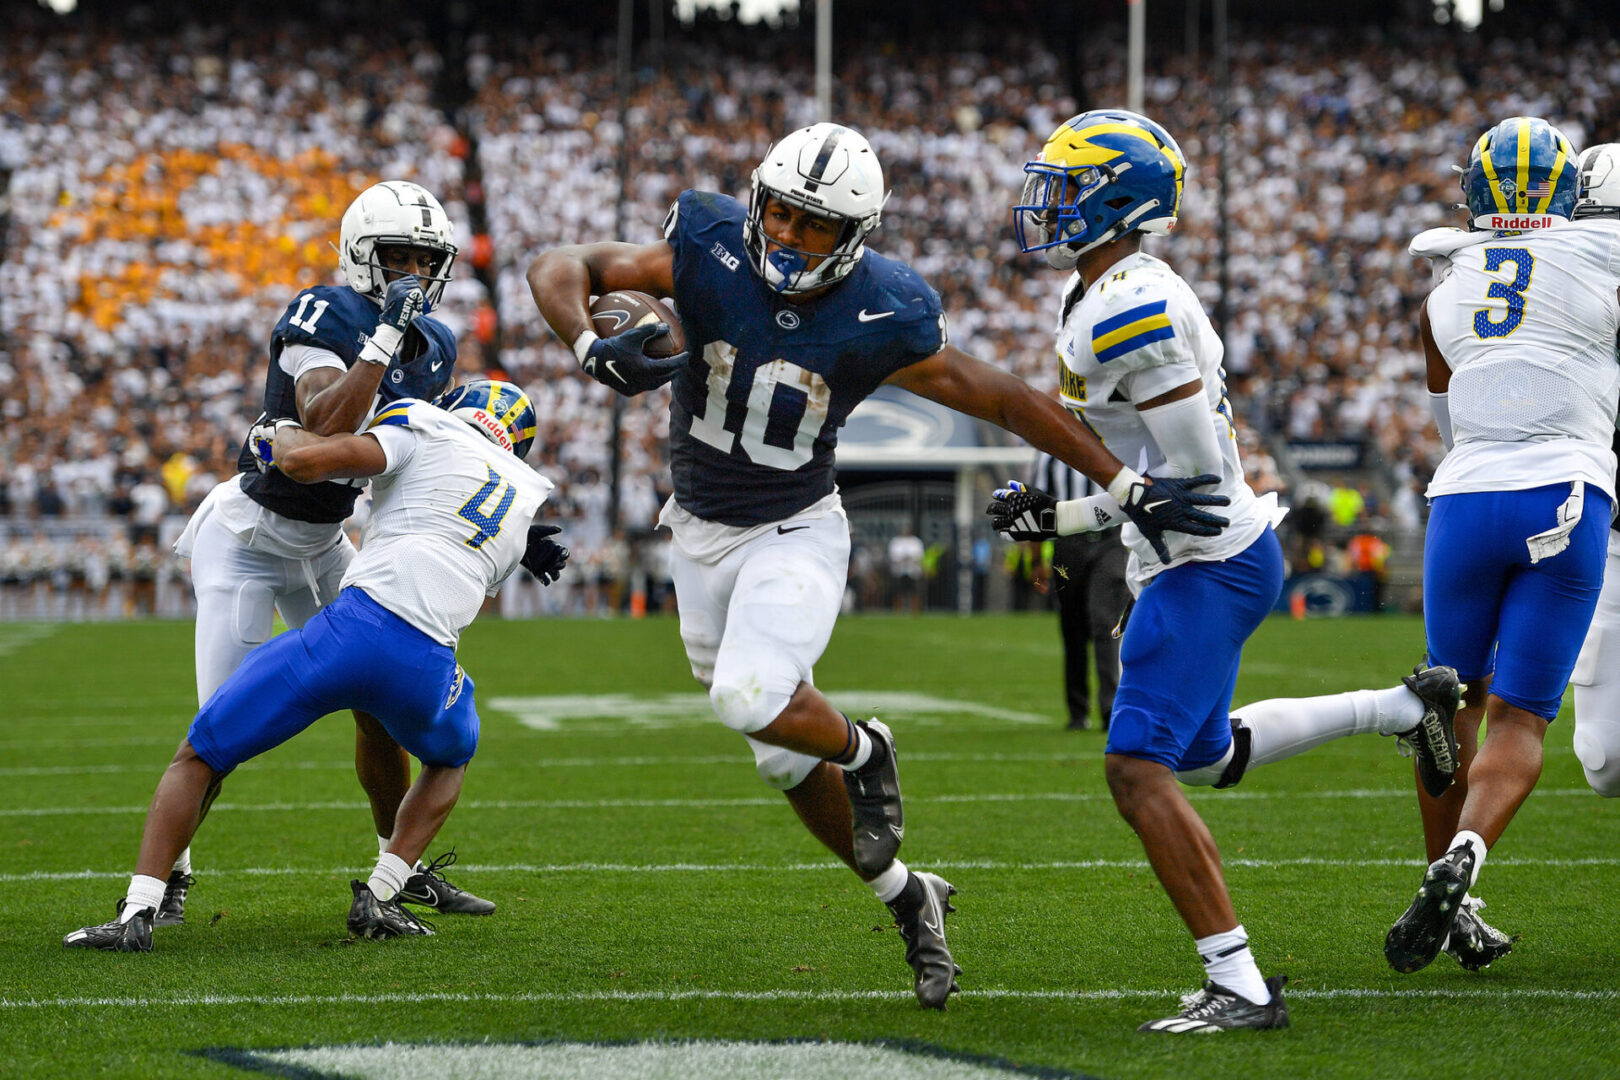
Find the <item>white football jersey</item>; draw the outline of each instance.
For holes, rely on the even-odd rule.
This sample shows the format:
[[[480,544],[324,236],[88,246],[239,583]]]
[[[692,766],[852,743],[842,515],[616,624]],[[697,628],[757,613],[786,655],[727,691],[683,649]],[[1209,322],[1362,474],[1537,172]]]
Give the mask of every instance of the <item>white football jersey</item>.
[[[1191,476],[1191,471],[1168,463],[1135,406],[1197,379],[1203,382],[1208,421],[1215,429],[1223,457],[1219,484],[1202,491],[1228,496],[1231,505],[1211,510],[1229,519],[1230,525],[1214,538],[1167,532],[1163,537],[1173,558],[1163,564],[1132,523],[1122,526],[1122,538],[1132,552],[1130,578],[1138,586],[1165,568],[1191,561],[1221,561],[1243,552],[1279,515],[1274,497],[1258,500],[1244,479],[1221,367],[1224,348],[1192,288],[1164,262],[1140,251],[1117,262],[1069,308],[1080,277],[1071,279],[1063,300],[1068,313],[1058,327],[1057,346],[1062,362],[1061,387],[1063,403],[1083,419],[1117,458],[1138,472],[1172,476]]]
[[[1441,463],[1427,492],[1431,496],[1471,491],[1523,489],[1576,480],[1593,484],[1613,499],[1616,461],[1612,450],[1620,376],[1615,340],[1620,330],[1620,222],[1593,218],[1511,237],[1479,232],[1452,238],[1444,254],[1450,270],[1429,295],[1427,313],[1437,346],[1451,369],[1448,400],[1455,445]],[[1418,241],[1413,253],[1435,255]]]
[[[518,566],[526,548],[529,525],[554,485],[464,422],[426,402],[406,398],[379,410],[368,431],[383,447],[388,467],[372,480],[372,513],[362,534],[361,549],[344,576],[340,587],[358,586],[384,607],[441,643],[454,647],[481,607]]]

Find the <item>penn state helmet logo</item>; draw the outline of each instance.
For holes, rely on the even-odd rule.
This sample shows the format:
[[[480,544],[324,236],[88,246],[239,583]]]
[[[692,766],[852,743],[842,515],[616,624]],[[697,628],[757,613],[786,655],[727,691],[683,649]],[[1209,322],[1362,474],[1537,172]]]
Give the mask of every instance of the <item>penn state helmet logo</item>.
[[[788,310],[781,310],[776,313],[775,320],[780,327],[787,330],[792,330],[798,328],[801,324],[801,319],[795,312]]]

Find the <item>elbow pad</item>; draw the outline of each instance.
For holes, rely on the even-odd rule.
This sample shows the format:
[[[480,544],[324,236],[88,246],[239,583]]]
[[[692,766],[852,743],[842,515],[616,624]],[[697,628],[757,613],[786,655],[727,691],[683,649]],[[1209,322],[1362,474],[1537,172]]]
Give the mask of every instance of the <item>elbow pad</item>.
[[[1224,459],[1219,437],[1216,432],[1207,398],[1201,393],[1138,413],[1166,460],[1165,475],[1183,477],[1207,474],[1221,475],[1224,470]]]

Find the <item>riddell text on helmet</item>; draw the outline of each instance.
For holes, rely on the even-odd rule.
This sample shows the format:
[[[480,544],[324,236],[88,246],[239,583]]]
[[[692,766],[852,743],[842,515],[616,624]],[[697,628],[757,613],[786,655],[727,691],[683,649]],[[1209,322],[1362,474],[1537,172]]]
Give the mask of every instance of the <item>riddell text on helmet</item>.
[[[1493,231],[1523,231],[1546,228],[1564,220],[1552,215],[1490,215],[1488,228]]]

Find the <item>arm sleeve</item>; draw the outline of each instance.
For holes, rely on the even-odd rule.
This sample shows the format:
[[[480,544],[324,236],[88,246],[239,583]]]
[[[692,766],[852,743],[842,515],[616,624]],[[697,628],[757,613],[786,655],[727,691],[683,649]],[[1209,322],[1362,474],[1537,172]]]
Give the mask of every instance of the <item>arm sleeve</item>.
[[[1183,477],[1205,474],[1221,475],[1224,459],[1207,398],[1201,393],[1138,413],[1166,459],[1165,472],[1171,476]]]
[[[1449,393],[1437,393],[1430,391],[1429,398],[1431,409],[1437,425],[1438,433],[1444,447],[1448,452],[1452,448],[1454,439],[1453,429],[1449,412]]]
[[[421,402],[408,400],[393,403],[381,409],[363,433],[377,440],[384,452],[387,464],[381,476],[393,475],[410,462],[418,444],[418,432],[413,429],[413,421],[420,419],[412,414],[425,407]]]
[[[288,344],[281,351],[277,361],[282,370],[296,382],[303,375],[310,371],[322,368],[333,368],[341,372],[347,369],[341,358],[334,352],[317,346],[300,344]]]

